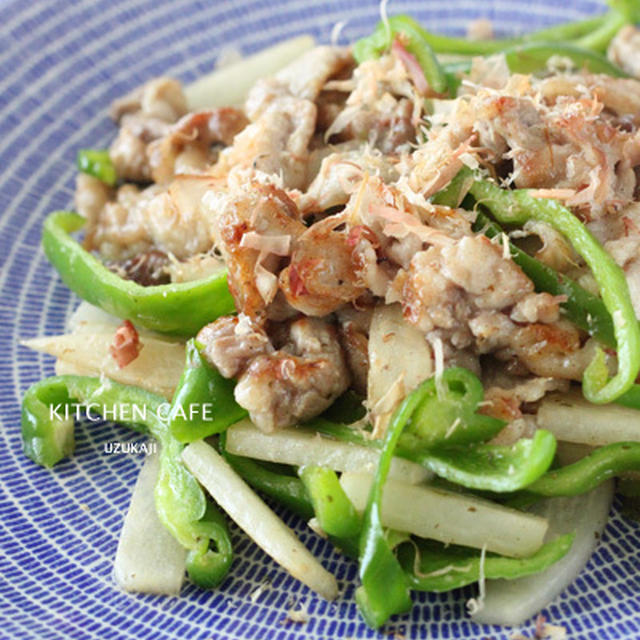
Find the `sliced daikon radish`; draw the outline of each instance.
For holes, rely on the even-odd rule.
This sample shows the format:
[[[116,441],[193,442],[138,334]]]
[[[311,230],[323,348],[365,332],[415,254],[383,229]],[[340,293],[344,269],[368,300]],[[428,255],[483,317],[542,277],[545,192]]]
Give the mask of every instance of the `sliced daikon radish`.
[[[565,557],[541,573],[513,580],[488,580],[485,584],[484,607],[473,617],[478,623],[508,625],[519,625],[536,614],[558,596],[580,573],[590,558],[606,525],[613,495],[613,481],[608,481],[587,494],[570,498],[556,498],[544,501],[535,507],[535,511],[549,520],[547,539],[575,531],[576,535],[572,547]]]
[[[287,40],[234,63],[230,64],[201,77],[185,88],[185,93],[190,111],[210,107],[242,104],[248,91],[255,82],[261,78],[271,76],[291,62],[295,60],[315,45],[313,38],[307,34]]]
[[[564,466],[572,464],[580,460],[590,454],[595,449],[592,447],[584,444],[560,441],[557,444],[555,459],[559,466]]]
[[[368,344],[369,364],[367,402],[373,422],[375,435],[380,436],[384,433],[389,420],[395,409],[405,396],[433,373],[431,350],[423,334],[403,318],[401,306],[397,304],[389,305],[379,304],[374,311],[371,324]]]
[[[596,446],[600,446],[623,441],[640,441],[640,411],[616,405],[593,405],[575,393],[563,396],[555,396],[547,398],[542,402],[537,415],[538,424],[540,428],[548,429],[560,440]]]
[[[63,368],[69,369],[75,365],[86,375],[98,376],[103,375],[117,382],[137,386],[156,393],[170,399],[183,371],[185,359],[185,348],[183,343],[166,341],[150,336],[141,336],[140,341],[143,346],[137,358],[123,368],[119,367],[108,350],[113,342],[115,331],[102,329],[94,332],[84,332],[38,338],[22,341],[21,344],[36,351],[49,354],[65,361]]]
[[[478,498],[424,486],[420,487],[390,479],[385,483],[382,502],[382,522],[384,526],[446,543],[457,544],[499,553],[506,556],[521,557],[530,555],[539,549],[542,544],[548,526],[545,518],[512,509]],[[340,480],[343,489],[358,511],[365,511],[373,476],[362,473],[343,473]]]
[[[157,594],[178,595],[184,579],[185,571],[186,550],[178,543],[162,524],[157,515],[155,505],[154,492],[159,470],[159,462],[157,453],[147,457],[139,474],[119,539],[114,565],[114,576],[117,583],[123,590]]]
[[[89,367],[84,367],[80,365],[58,358],[55,363],[54,368],[56,375],[65,375],[92,376],[96,376],[95,370]]]
[[[122,320],[83,300],[73,313],[69,319],[67,325],[69,332],[74,333],[80,333],[93,332],[99,329],[103,329],[112,328],[114,331],[121,324]]]
[[[355,471],[368,470],[374,473],[379,459],[379,451],[365,446],[331,439],[306,429],[283,429],[270,434],[265,434],[254,426],[249,419],[245,419],[230,427],[227,433],[226,447],[230,453],[256,459],[298,466],[313,465],[326,467],[338,471]],[[389,475],[412,484],[423,482],[432,475],[424,468],[410,461],[394,458]]]
[[[337,584],[333,575],[326,571],[281,519],[263,502],[214,449],[203,441],[197,441],[187,446],[182,453],[182,459],[191,472],[223,510],[270,556],[287,570],[290,574],[326,599],[336,599],[338,592]]]
[[[91,333],[95,333],[114,332],[123,321],[122,319],[110,314],[99,308],[84,301],[82,301],[70,317],[67,324],[69,333],[80,333],[84,334]],[[183,338],[176,336],[171,336],[157,332],[141,327],[136,327],[137,332],[141,338],[146,337],[150,337],[155,338],[164,342],[184,342]]]

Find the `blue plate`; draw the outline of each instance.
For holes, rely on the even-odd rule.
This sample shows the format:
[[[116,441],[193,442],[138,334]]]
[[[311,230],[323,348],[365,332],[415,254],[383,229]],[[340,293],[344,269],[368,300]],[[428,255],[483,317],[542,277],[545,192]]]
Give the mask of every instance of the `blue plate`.
[[[414,611],[376,634],[359,620],[353,598],[356,565],[336,554],[300,522],[289,519],[304,541],[345,587],[336,603],[323,602],[280,570],[242,534],[232,529],[237,557],[230,576],[218,591],[206,592],[186,584],[179,598],[126,595],[115,588],[111,573],[117,538],[141,457],[104,454],[104,443],[137,439],[112,423],[80,426],[77,436],[77,454],[50,473],[23,458],[19,434],[20,396],[30,384],[53,372],[53,362],[18,346],[18,339],[61,332],[76,302],[47,263],[39,246],[41,223],[47,211],[72,206],[76,150],[83,147],[106,147],[115,133],[106,113],[110,101],[156,75],[171,74],[187,82],[212,69],[222,48],[232,45],[247,54],[306,31],[326,42],[336,21],[346,21],[340,41],[347,42],[370,31],[377,19],[378,3],[351,0],[311,3],[300,0],[184,0],[40,1],[0,1],[0,254],[2,294],[0,300],[0,639],[78,638],[223,639],[389,638],[395,632],[406,638],[508,638],[514,631],[476,625],[465,618],[464,603],[472,591],[416,595]],[[581,577],[544,612],[548,619],[567,628],[569,638],[640,638],[640,528],[614,514],[599,548]],[[410,12],[435,30],[462,33],[468,20],[481,15],[492,19],[503,33],[519,32],[603,11],[603,3],[592,1],[458,0],[396,1],[389,12]],[[288,610],[306,606],[310,619],[304,626],[286,622]],[[265,580],[269,584],[258,598],[250,596]],[[520,630],[532,637],[532,623]]]

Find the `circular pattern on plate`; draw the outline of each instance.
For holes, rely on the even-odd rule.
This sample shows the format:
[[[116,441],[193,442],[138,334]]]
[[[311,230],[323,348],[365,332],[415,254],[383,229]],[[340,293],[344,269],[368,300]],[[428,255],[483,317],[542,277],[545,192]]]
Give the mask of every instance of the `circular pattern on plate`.
[[[138,441],[140,437],[110,423],[82,424],[77,431],[77,454],[50,471],[38,468],[21,455],[19,397],[31,383],[53,372],[51,360],[18,347],[18,339],[60,332],[77,301],[60,282],[39,248],[41,222],[49,210],[72,207],[76,149],[107,146],[115,131],[105,112],[111,100],[156,75],[171,74],[187,82],[212,69],[221,50],[232,45],[247,54],[299,33],[310,32],[320,41],[328,41],[334,23],[346,20],[340,42],[347,42],[368,32],[379,16],[377,2],[323,2],[247,0],[228,2],[135,0],[29,3],[6,1],[0,5],[0,215],[0,417],[0,540],[0,638],[154,638],[280,638],[386,638],[393,629],[408,638],[507,638],[512,632],[475,625],[464,617],[464,603],[473,591],[416,595],[413,612],[376,634],[359,620],[353,598],[356,565],[340,557],[295,518],[287,517],[304,541],[347,588],[337,603],[325,603],[282,572],[237,529],[232,529],[237,558],[230,576],[219,590],[206,592],[186,584],[180,598],[127,595],[116,590],[110,573],[119,531],[141,459],[128,455],[105,455],[104,444],[113,441]],[[615,514],[588,569],[547,611],[550,620],[566,625],[571,638],[627,638],[640,636],[640,621],[637,572],[640,565],[640,530]],[[586,1],[553,2],[451,0],[427,3],[416,0],[393,2],[390,13],[409,12],[427,21],[433,29],[461,33],[469,19],[483,14],[506,32],[518,32],[603,10],[602,2]],[[307,607],[309,622],[303,626],[285,622],[290,608]],[[250,597],[264,581],[270,582],[260,596]]]

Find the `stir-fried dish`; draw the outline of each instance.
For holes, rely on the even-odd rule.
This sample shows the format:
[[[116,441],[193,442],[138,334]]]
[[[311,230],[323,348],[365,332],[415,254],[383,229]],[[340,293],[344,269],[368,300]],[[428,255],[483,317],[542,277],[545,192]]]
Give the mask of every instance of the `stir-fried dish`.
[[[359,561],[358,607],[374,628],[411,607],[410,590],[443,591],[479,581],[480,593],[468,606],[478,620],[509,622],[510,617],[490,612],[495,577],[516,580],[543,572],[528,590],[545,596],[516,614],[528,619],[557,594],[541,587],[559,559],[573,558],[568,580],[582,569],[607,518],[613,477],[623,475],[625,491],[638,494],[637,480],[627,472],[640,470],[640,48],[637,2],[615,2],[607,14],[516,38],[494,39],[486,22],[476,26],[481,38],[458,39],[431,34],[409,16],[384,17],[372,34],[350,46],[315,46],[252,85],[243,104],[224,106],[224,94],[197,106],[175,79],[157,78],[111,105],[118,132],[108,151],[80,151],[75,212],[55,212],[45,221],[42,245],[69,289],[111,316],[82,305],[70,334],[30,341],[29,345],[57,356],[57,376],[33,385],[23,398],[24,451],[35,461],[50,467],[73,450],[73,418],[50,407],[91,406],[107,417],[124,404],[147,408],[145,415],[122,420],[157,439],[161,449],[150,483],[163,542],[167,575],[144,588],[164,593],[179,590],[184,574],[203,587],[217,586],[232,568],[232,549],[223,511],[293,575],[328,599],[337,596],[337,583],[257,494],[302,515],[313,529]],[[84,229],[83,246],[69,234]]]

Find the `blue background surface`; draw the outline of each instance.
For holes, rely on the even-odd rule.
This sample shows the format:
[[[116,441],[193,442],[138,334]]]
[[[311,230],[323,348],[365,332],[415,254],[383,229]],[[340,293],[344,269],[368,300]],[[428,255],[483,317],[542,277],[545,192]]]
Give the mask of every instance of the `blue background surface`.
[[[48,211],[72,206],[75,154],[79,147],[107,147],[116,130],[105,114],[110,101],[156,75],[171,74],[187,82],[212,69],[222,48],[233,45],[246,54],[305,31],[326,42],[336,21],[347,21],[340,40],[345,43],[369,31],[378,18],[378,3],[353,1],[312,3],[295,0],[274,3],[261,0],[182,2],[148,0],[0,2],[0,444],[0,639],[221,638],[389,638],[395,631],[407,638],[508,638],[516,631],[477,626],[464,617],[464,603],[473,590],[416,596],[413,612],[376,634],[360,622],[352,597],[356,566],[337,555],[299,521],[288,519],[306,543],[346,587],[337,603],[324,603],[282,572],[242,534],[232,529],[237,556],[231,575],[219,590],[207,593],[187,584],[179,598],[126,595],[115,589],[111,573],[117,538],[141,458],[129,455],[104,455],[103,444],[112,441],[136,441],[139,437],[109,423],[80,426],[77,435],[77,454],[51,472],[36,467],[22,456],[19,432],[19,397],[31,383],[53,372],[52,361],[18,346],[18,339],[61,332],[76,302],[47,263],[39,246],[41,222]],[[640,528],[614,515],[598,550],[584,573],[545,613],[552,622],[566,625],[569,638],[640,638]],[[495,21],[501,31],[515,33],[604,10],[601,2],[590,1],[424,0],[391,2],[389,13],[410,12],[434,29],[461,34],[470,18],[485,16]],[[307,606],[310,619],[305,626],[285,622],[290,607]],[[249,595],[266,579],[270,583],[254,603]],[[519,630],[532,637],[531,623]]]

